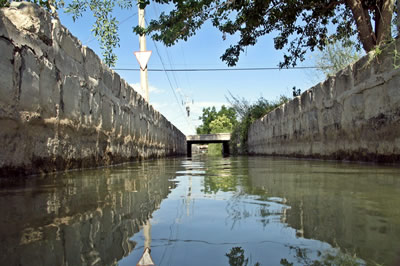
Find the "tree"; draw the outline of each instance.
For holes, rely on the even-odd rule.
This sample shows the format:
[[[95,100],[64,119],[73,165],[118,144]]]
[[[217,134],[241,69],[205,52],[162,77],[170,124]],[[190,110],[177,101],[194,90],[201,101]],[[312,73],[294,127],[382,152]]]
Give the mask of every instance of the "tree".
[[[202,125],[197,128],[196,130],[197,134],[210,134],[211,132],[211,130],[209,126],[212,121],[217,118],[217,114],[215,106],[211,107],[203,108],[202,112],[203,112],[201,117],[198,118],[202,121]]]
[[[284,56],[284,60],[280,63],[280,67],[295,66],[298,60],[303,61],[307,50],[322,49],[331,39],[340,40],[350,40],[352,36],[357,35],[359,47],[361,45],[366,52],[373,50],[376,45],[380,45],[391,39],[391,24],[395,0],[310,0],[304,1],[250,0],[201,0],[195,1],[173,0],[155,0],[155,2],[166,4],[173,4],[175,8],[167,14],[162,13],[158,20],[151,21],[148,31],[155,40],[161,41],[168,46],[175,44],[179,40],[186,40],[195,33],[208,20],[223,33],[223,39],[227,34],[240,36],[237,44],[230,46],[220,58],[230,66],[234,66],[238,61],[240,55],[246,47],[255,45],[259,37],[277,32],[274,43],[276,49],[282,49],[287,46],[287,52]],[[331,24],[337,27],[335,32],[331,34],[327,31]],[[374,20],[374,27],[371,25]]]
[[[274,39],[274,47],[279,50],[287,46],[287,52],[279,66],[284,67],[295,66],[298,60],[303,61],[308,50],[313,51],[317,48],[321,50],[331,40],[349,40],[356,35],[358,40],[357,45],[367,52],[391,39],[391,26],[395,0],[309,0],[305,1],[279,0],[154,0],[155,3],[170,5],[173,9],[167,14],[163,12],[157,20],[152,20],[147,30],[136,26],[133,31],[139,34],[150,34],[154,40],[160,41],[169,47],[179,40],[186,40],[195,34],[206,21],[211,21],[213,26],[220,30],[224,39],[228,35],[235,35],[240,38],[237,43],[229,47],[220,58],[230,66],[234,66],[238,61],[241,53],[249,46],[254,46],[259,38],[268,34],[278,34]],[[84,11],[90,10],[96,18],[92,30],[101,42],[106,63],[114,66],[116,59],[113,49],[118,45],[119,40],[118,31],[118,20],[112,15],[112,11],[116,6],[123,9],[134,7],[131,0],[74,0],[67,7],[67,11],[73,14],[74,19],[80,17]],[[139,6],[143,8],[151,2],[148,0],[137,0]],[[328,28],[335,28],[334,33],[329,33]],[[8,2],[0,0],[2,4]],[[35,0],[40,3],[47,2]]]
[[[219,111],[217,113],[215,106],[211,107],[203,108],[203,112],[201,117],[198,118],[202,121],[202,125],[197,128],[196,130],[197,134],[210,134],[212,132],[211,123],[219,117],[224,116],[231,125],[234,125],[236,122],[236,114],[235,110],[231,107],[227,107],[223,105]],[[217,133],[218,132],[213,132],[213,133]]]
[[[288,97],[282,95],[278,100],[274,101],[269,101],[261,96],[255,103],[251,104],[244,98],[236,97],[230,94],[230,98],[227,98],[228,102],[232,105],[232,107],[236,112],[238,114],[239,120],[233,127],[231,136],[231,140],[233,151],[233,153],[239,153],[243,154],[247,153],[247,149],[248,131],[251,124],[256,120],[262,117],[276,108],[281,105],[289,101]]]
[[[204,123],[196,129],[197,134],[224,133],[231,133],[233,126],[237,124],[236,116],[236,112],[234,108],[222,105],[221,109],[217,113],[215,106],[206,108],[203,108],[203,112],[201,117],[198,118]],[[222,144],[208,144],[208,154],[215,155],[220,154],[222,150]]]
[[[133,6],[133,0],[119,0],[115,1],[105,0],[73,0],[67,7],[65,11],[72,14],[74,22],[82,16],[83,12],[88,11],[92,12],[93,15],[96,20],[92,27],[92,32],[99,41],[101,45],[102,53],[104,62],[109,66],[115,66],[117,57],[113,50],[119,45],[120,38],[119,40],[118,28],[119,22],[113,14],[113,10],[117,7],[121,9],[131,9]],[[138,5],[144,5],[143,1],[138,0]]]
[[[210,126],[211,133],[215,134],[216,133],[230,133],[232,130],[233,125],[232,124],[228,117],[226,115],[222,114],[223,115],[217,116],[217,118],[215,120],[211,121]]]
[[[362,55],[357,51],[355,47],[351,45],[346,45],[340,42],[334,42],[327,44],[323,51],[320,51],[315,60],[318,70],[327,76],[336,74],[340,70],[352,63],[358,60]]]

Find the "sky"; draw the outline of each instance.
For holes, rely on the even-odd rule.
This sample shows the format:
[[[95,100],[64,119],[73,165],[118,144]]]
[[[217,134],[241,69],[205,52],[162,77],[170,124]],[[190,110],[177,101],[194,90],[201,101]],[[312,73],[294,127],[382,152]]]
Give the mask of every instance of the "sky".
[[[292,86],[304,91],[321,81],[322,76],[314,70],[284,69],[286,70],[236,71],[187,72],[148,72],[149,86],[149,101],[151,105],[186,135],[195,134],[195,128],[201,124],[200,118],[203,108],[215,106],[217,110],[223,105],[229,105],[227,98],[231,94],[237,97],[244,98],[253,103],[260,97],[270,100],[277,100],[282,95],[292,97]],[[209,23],[205,24],[196,35],[171,47],[166,47],[161,43],[147,38],[147,49],[153,52],[148,64],[148,69],[228,68],[226,64],[219,58],[229,46],[237,41],[236,36],[228,36],[224,41],[221,33]],[[139,65],[134,55],[134,51],[139,51],[139,37],[133,33],[132,28],[138,24],[137,9],[135,5],[131,10],[120,10],[116,9],[115,14],[119,22],[119,29],[120,45],[115,51],[118,57],[115,68],[139,69]],[[284,50],[275,50],[273,46],[273,35],[269,35],[260,38],[255,46],[249,47],[240,57],[237,68],[277,67],[279,62],[283,60]],[[97,40],[93,35],[91,30],[94,19],[89,11],[84,13],[82,17],[74,22],[71,15],[59,10],[59,16],[62,24],[85,45],[90,47],[101,57],[102,51]],[[139,71],[118,70],[117,73],[125,80],[140,92],[140,75]],[[160,12],[164,7],[152,3],[146,7],[146,22],[159,17]],[[304,62],[299,63],[298,66],[314,66],[315,55],[309,54]],[[188,117],[186,111],[186,105],[190,106],[190,116]]]

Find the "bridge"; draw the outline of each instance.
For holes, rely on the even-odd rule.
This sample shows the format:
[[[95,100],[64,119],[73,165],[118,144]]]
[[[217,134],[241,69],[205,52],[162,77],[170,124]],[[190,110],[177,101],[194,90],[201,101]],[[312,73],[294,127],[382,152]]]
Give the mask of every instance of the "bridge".
[[[229,142],[231,137],[231,133],[219,133],[217,134],[209,134],[195,135],[191,135],[187,136],[186,141],[187,139],[187,154],[190,158],[191,157],[192,151],[192,144],[201,144],[218,143],[222,143],[223,145],[223,149],[222,151],[223,155],[229,155]]]

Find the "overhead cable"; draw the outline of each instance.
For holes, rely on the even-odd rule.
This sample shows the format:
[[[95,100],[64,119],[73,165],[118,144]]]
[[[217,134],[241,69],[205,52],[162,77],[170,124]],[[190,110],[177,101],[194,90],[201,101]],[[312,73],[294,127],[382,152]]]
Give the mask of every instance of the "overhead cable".
[[[276,70],[292,70],[313,69],[325,69],[325,68],[314,66],[306,66],[302,67],[291,67],[287,68],[271,67],[261,67],[239,68],[204,68],[172,69],[159,69],[153,68],[155,69],[149,69],[149,68],[146,70],[153,72],[195,72],[228,71],[255,71]],[[140,69],[138,68],[115,68],[112,70],[119,71],[140,71]]]
[[[181,110],[184,117],[189,126],[192,126],[188,119],[187,118],[184,111],[181,106],[178,99],[174,89],[170,78],[168,74],[166,72],[168,71],[160,70],[161,71],[165,72],[167,79],[174,96],[176,100],[180,110]],[[165,66],[164,61],[163,61],[157,45],[155,41],[153,40],[154,45],[156,49],[156,52],[163,67],[165,70]],[[117,70],[119,69],[115,69],[113,70]]]

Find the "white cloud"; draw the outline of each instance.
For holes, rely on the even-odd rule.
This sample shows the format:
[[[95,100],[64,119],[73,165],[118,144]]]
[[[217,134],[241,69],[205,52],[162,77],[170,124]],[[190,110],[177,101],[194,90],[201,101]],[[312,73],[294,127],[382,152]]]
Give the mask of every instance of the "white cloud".
[[[215,106],[217,111],[221,108],[222,105],[229,106],[230,104],[226,102],[208,101],[189,103],[190,111],[190,115],[191,116],[187,117],[186,110],[186,106],[182,106],[181,103],[178,104],[175,100],[171,102],[165,101],[161,101],[151,102],[151,104],[155,110],[159,111],[167,119],[178,128],[185,134],[188,135],[195,134],[195,127],[199,126],[202,122],[198,119],[202,114],[202,109],[205,108]]]
[[[144,93],[146,92],[142,91],[140,83],[131,83],[133,84],[128,84],[133,87],[135,91],[136,91],[143,96],[146,94]],[[164,91],[153,86],[149,85],[149,94],[160,94],[164,93]]]

